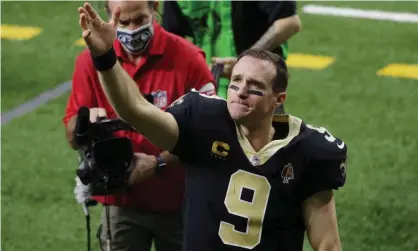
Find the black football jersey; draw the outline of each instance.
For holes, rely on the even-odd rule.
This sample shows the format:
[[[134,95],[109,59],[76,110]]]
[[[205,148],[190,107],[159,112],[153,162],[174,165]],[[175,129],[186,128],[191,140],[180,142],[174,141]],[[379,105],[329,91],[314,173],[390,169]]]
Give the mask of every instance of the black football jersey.
[[[305,230],[302,213],[301,202],[319,191],[337,189],[345,184],[346,174],[347,147],[343,141],[334,137],[325,128],[317,128],[306,124],[299,118],[289,115],[275,116],[273,124],[276,132],[271,142],[257,152],[253,148],[229,114],[226,101],[215,97],[204,96],[196,92],[191,92],[174,102],[167,110],[177,121],[179,128],[179,139],[172,153],[178,156],[186,166],[186,190],[184,210],[185,228],[184,251],[223,251],[230,250],[283,251],[302,251]]]

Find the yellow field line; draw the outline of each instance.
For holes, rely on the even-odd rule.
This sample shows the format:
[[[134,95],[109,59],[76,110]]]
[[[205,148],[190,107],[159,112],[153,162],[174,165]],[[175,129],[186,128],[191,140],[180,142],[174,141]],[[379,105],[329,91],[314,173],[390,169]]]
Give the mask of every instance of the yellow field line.
[[[74,45],[79,46],[85,46],[85,42],[84,42],[83,38],[81,38],[77,40],[74,42]]]
[[[1,26],[0,24],[0,29],[1,39],[22,40],[27,40],[32,38],[38,35],[42,32],[42,29],[38,27],[34,27],[22,26],[12,25],[2,24]]]
[[[397,77],[399,78],[418,79],[418,65],[416,64],[412,65],[404,64],[399,64],[393,63],[395,64],[390,64],[386,66],[379,70],[376,74],[379,76]]]
[[[333,63],[335,62],[335,58],[333,57],[317,55],[305,54],[294,53],[290,53],[288,57],[286,62],[287,62],[288,67],[293,68],[311,69],[316,70],[322,70],[328,67]]]

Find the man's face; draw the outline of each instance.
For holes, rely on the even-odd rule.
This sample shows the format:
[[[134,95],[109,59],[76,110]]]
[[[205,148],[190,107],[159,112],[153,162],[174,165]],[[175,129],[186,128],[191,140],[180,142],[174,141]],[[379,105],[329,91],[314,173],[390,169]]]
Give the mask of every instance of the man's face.
[[[121,10],[121,14],[119,19],[119,23],[117,24],[119,28],[123,28],[131,30],[135,30],[140,27],[147,24],[152,20],[153,12],[149,5],[148,1],[132,1],[126,0],[128,1],[110,0],[109,3],[109,10],[113,13],[115,6],[119,6]]]
[[[232,71],[231,81],[229,86],[227,99],[228,109],[232,118],[245,123],[252,123],[256,121],[264,120],[267,116],[271,116],[273,114],[273,110],[277,107],[278,97],[279,94],[273,92],[272,88],[272,84],[276,76],[276,70],[274,65],[268,61],[259,59],[249,56],[245,56],[237,62]]]

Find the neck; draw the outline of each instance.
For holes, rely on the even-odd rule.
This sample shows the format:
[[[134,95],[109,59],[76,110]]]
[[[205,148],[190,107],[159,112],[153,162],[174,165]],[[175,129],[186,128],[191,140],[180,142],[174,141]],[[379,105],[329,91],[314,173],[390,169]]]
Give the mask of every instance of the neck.
[[[272,118],[269,118],[263,121],[262,121],[255,126],[242,125],[242,123],[240,126],[241,130],[252,146],[254,150],[258,152],[260,150],[266,145],[270,142],[272,141],[275,132],[272,123]]]

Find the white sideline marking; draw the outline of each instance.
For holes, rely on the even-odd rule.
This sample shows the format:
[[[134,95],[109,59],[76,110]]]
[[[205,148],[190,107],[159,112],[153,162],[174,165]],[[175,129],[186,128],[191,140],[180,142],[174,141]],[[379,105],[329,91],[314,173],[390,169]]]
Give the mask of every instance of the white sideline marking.
[[[55,88],[47,91],[28,101],[8,111],[1,115],[1,125],[3,125],[14,119],[30,112],[36,109],[42,105],[50,101],[59,97],[71,89],[71,81],[69,81],[59,85]]]
[[[393,12],[374,10],[367,10],[351,8],[341,7],[337,7],[317,5],[305,5],[302,9],[304,13],[320,15],[326,15],[347,17],[380,20],[388,20],[396,22],[401,22],[418,23],[418,13],[397,12]]]

